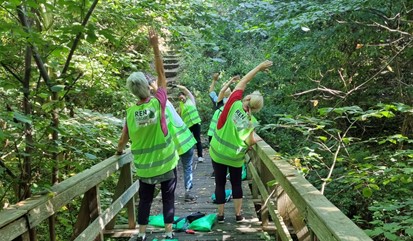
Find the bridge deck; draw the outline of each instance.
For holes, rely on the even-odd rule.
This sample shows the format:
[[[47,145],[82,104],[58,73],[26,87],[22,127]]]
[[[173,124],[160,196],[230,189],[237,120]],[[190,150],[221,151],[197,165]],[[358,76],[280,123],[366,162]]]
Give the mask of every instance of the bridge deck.
[[[211,232],[200,232],[196,231],[195,234],[187,234],[183,232],[175,232],[175,237],[179,240],[259,240],[268,240],[269,236],[262,232],[259,219],[258,220],[250,190],[247,181],[243,181],[243,186],[244,196],[242,208],[242,212],[245,218],[244,223],[235,223],[235,216],[234,208],[232,200],[225,205],[225,224],[215,223]],[[194,212],[202,212],[208,214],[212,214],[217,212],[217,206],[212,201],[211,196],[214,191],[214,180],[211,176],[212,170],[212,164],[209,156],[205,154],[205,162],[197,164],[197,168],[194,170],[193,193],[199,197],[195,202],[184,202],[184,196],[183,173],[181,163],[178,167],[178,174],[179,178],[176,193],[176,216],[185,216]],[[161,240],[165,229],[148,226],[147,240],[151,240],[156,239]],[[159,194],[152,204],[151,215],[156,215],[161,213],[162,209],[162,205],[160,196]],[[226,189],[231,189],[230,183],[228,180]],[[132,236],[131,241],[136,240],[136,236]]]

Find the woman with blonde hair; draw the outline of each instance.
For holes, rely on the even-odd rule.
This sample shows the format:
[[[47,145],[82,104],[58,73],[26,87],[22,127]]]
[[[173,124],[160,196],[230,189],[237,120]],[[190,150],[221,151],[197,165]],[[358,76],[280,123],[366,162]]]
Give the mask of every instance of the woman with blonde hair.
[[[210,146],[210,154],[215,174],[215,188],[216,202],[218,205],[218,222],[223,224],[224,220],[225,188],[227,171],[229,171],[236,217],[235,218],[236,222],[242,222],[244,218],[241,214],[242,200],[243,193],[241,184],[242,180],[242,167],[244,163],[245,154],[249,147],[257,142],[254,137],[254,128],[258,122],[252,114],[257,112],[263,108],[263,97],[257,90],[242,98],[246,86],[258,72],[264,71],[273,64],[268,60],[261,63],[253,69],[239,81],[231,94],[220,115],[218,121]]]

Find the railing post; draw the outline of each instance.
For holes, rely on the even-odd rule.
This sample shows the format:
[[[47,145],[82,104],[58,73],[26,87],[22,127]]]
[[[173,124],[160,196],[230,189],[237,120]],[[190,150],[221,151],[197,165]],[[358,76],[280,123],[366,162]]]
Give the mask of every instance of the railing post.
[[[126,164],[121,168],[121,172],[120,173],[119,178],[113,198],[113,200],[115,200],[133,184],[132,171],[132,169],[133,161]],[[136,226],[135,204],[135,197],[132,197],[130,201],[126,204],[128,219],[128,227],[133,230]],[[116,215],[108,224],[105,228],[106,230],[110,230],[114,228],[115,227],[116,219]]]
[[[86,229],[91,221],[95,220],[99,216],[101,212],[100,207],[99,190],[98,186],[94,186],[84,194],[84,197],[79,211],[78,218],[75,225],[71,240],[74,240],[82,231]],[[101,231],[100,234],[96,237],[95,241],[103,241],[103,234]]]

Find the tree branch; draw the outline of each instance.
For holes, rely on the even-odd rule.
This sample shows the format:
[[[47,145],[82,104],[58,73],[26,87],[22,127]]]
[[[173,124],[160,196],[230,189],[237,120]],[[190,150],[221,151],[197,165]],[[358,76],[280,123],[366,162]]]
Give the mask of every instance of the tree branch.
[[[83,75],[83,73],[79,73],[79,74],[76,79],[72,82],[72,84],[68,86],[66,91],[64,95],[59,99],[62,100],[67,96],[67,95],[76,83]],[[66,90],[66,87],[65,88]]]
[[[321,88],[319,87],[312,89],[297,93],[296,93],[291,96],[298,96],[302,95],[316,91],[326,92],[332,95],[337,96],[342,99],[346,97],[345,96],[343,92],[338,90],[329,89],[323,86]]]
[[[33,56],[35,60],[37,66],[38,66],[40,73],[49,89],[50,91],[52,86],[51,82],[50,77],[40,56],[35,45],[34,44],[29,42],[28,44],[29,44],[32,50]],[[17,8],[19,19],[26,32],[30,34],[30,29],[25,12],[25,11],[22,5],[19,5]]]
[[[65,64],[61,74],[60,77],[64,76],[66,73],[69,67],[69,65],[73,56],[74,53],[80,41],[81,35],[82,37],[82,32],[79,32],[76,36],[75,38],[72,46]],[[83,21],[81,26],[84,27],[85,27],[99,0],[94,0],[94,1],[88,11]]]
[[[5,70],[15,77],[19,82],[23,84],[23,80],[16,74],[13,72],[14,71],[10,69],[7,65],[2,62],[1,63],[1,64]]]

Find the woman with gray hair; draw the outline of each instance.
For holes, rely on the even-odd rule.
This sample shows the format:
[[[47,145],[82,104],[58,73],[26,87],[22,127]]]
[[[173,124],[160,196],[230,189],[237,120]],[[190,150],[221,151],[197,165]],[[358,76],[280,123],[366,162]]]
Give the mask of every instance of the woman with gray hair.
[[[167,99],[167,94],[166,89],[161,86],[159,88],[155,82],[149,83],[143,72],[134,72],[127,78],[126,85],[129,90],[138,98],[137,102],[126,111],[127,117],[117,149],[117,154],[122,154],[125,146],[130,139],[131,141],[131,153],[133,154],[136,171],[139,181],[139,194],[138,219],[139,229],[138,240],[142,241],[146,239],[146,228],[149,221],[150,210],[154,195],[155,185],[160,183],[161,185],[163,208],[163,213],[165,225],[165,239],[173,239],[172,226],[174,220],[175,206],[174,206],[177,177],[176,168],[179,158],[178,154],[172,141],[171,135],[168,131],[165,116],[165,111]],[[149,31],[149,36],[150,42],[154,50],[156,63],[162,63],[159,52],[157,36],[153,31]],[[153,97],[150,94],[150,86],[154,89],[155,93]]]
[[[214,134],[210,144],[210,154],[215,174],[215,188],[216,202],[218,205],[218,214],[217,218],[219,223],[224,223],[225,188],[227,171],[229,171],[236,217],[235,218],[236,222],[241,222],[245,218],[241,215],[242,199],[243,194],[241,185],[242,179],[242,167],[244,163],[245,154],[249,147],[257,142],[254,138],[254,128],[257,122],[252,113],[256,113],[263,108],[263,96],[257,91],[242,98],[245,89],[248,82],[250,82],[257,73],[265,70],[272,65],[272,62],[267,60],[258,65],[239,81],[231,94],[220,115],[218,121]]]

